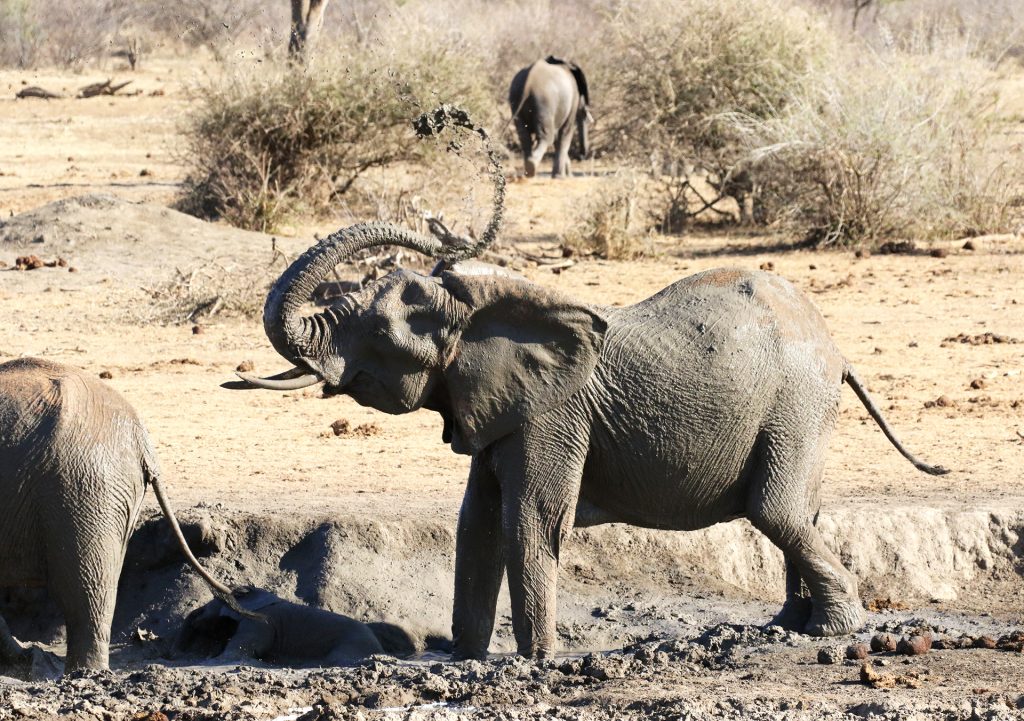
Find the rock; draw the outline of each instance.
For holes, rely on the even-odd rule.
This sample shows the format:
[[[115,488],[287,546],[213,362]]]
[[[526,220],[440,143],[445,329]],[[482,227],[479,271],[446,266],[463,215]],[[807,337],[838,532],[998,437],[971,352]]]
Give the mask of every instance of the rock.
[[[15,270],[33,270],[45,267],[44,261],[35,255],[30,255],[26,256],[20,256],[15,259]]]
[[[986,381],[981,378],[975,378],[970,383],[970,388],[976,390],[983,389],[986,385]]]
[[[930,635],[912,635],[912,636],[901,639],[897,645],[896,652],[902,655],[923,655],[929,652],[932,646],[932,639]]]
[[[254,371],[254,363],[250,360],[244,360],[236,366],[236,371],[241,372],[248,373]]]
[[[868,657],[870,650],[869,644],[861,643],[856,643],[847,646],[845,655],[847,659],[858,660],[862,660]]]
[[[977,248],[972,240],[968,240],[963,243],[962,249],[964,250],[973,251]]]
[[[331,428],[335,436],[339,436],[347,434],[350,429],[350,423],[345,419],[338,419],[331,424]]]
[[[997,646],[997,640],[986,634],[975,639],[973,647],[987,649],[995,649]]]
[[[203,327],[197,324],[198,325],[193,325],[191,331],[193,335],[203,334]]]
[[[104,379],[110,379],[114,378],[112,372],[108,370],[103,371],[99,373],[99,378]]]
[[[819,664],[840,664],[843,660],[845,656],[845,650],[840,646],[833,645],[820,648],[817,655],[817,660]]]
[[[888,633],[882,633],[874,635],[870,641],[870,648],[872,652],[894,652],[897,647],[897,641],[896,637]]]
[[[932,248],[929,252],[929,256],[936,258],[944,258],[948,256],[948,250],[944,248]]]

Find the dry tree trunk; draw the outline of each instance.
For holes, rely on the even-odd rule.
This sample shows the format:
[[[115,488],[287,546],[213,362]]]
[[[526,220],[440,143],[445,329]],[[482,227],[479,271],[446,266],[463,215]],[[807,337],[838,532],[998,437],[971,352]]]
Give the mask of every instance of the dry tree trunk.
[[[289,57],[306,59],[315,45],[323,22],[323,17],[329,0],[291,0],[291,12],[292,16],[289,46]]]

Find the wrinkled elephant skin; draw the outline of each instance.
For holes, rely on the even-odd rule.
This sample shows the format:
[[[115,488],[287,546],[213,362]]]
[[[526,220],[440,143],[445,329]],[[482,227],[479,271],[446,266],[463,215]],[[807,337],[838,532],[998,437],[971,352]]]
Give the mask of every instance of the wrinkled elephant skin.
[[[119,578],[127,544],[137,520],[147,485],[151,485],[189,561],[218,593],[230,592],[202,570],[188,549],[160,488],[158,464],[148,434],[134,410],[120,395],[99,380],[74,369],[44,360],[25,358],[0,364],[0,513],[0,586],[45,586],[64,614],[68,637],[65,670],[107,667],[111,626]],[[0,618],[0,665],[26,670],[26,675],[39,675],[38,649],[22,648]]]
[[[922,472],[946,473],[915,458],[900,444],[827,331],[823,318],[809,300],[783,278],[767,273],[717,268],[682,279],[642,302],[623,308],[589,306],[521,279],[444,271],[437,277],[396,270],[313,317],[302,317],[302,305],[320,278],[357,250],[386,242],[426,250],[429,241],[397,227],[373,223],[340,230],[309,250],[282,275],[268,295],[263,324],[276,349],[300,371],[324,381],[326,393],[345,393],[361,403],[394,414],[427,407],[444,417],[444,442],[473,458],[457,531],[453,627],[456,655],[476,658],[487,653],[501,578],[507,574],[515,635],[520,653],[542,657],[554,652],[557,568],[562,544],[574,524],[621,522],[657,529],[688,530],[745,517],[783,551],[787,569],[787,600],[777,622],[815,635],[839,635],[857,630],[864,618],[855,579],[824,543],[816,527],[826,449],[837,418],[842,387],[849,384],[891,443]]]
[[[217,598],[189,614],[175,643],[176,653],[198,653],[214,657],[223,662],[243,662],[254,659],[294,666],[327,666],[348,665],[384,650],[380,642],[368,625],[346,616],[284,600],[264,590],[256,589],[245,592],[235,591],[236,598],[244,609],[261,614],[263,619],[244,618]]]

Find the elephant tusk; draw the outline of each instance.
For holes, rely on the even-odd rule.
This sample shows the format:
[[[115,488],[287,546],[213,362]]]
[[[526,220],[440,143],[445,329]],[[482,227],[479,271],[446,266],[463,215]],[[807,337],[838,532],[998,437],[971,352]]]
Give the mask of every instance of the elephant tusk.
[[[323,380],[320,376],[314,373],[302,372],[299,368],[295,368],[267,378],[263,378],[241,372],[235,373],[245,383],[233,382],[223,383],[222,387],[233,389],[245,389],[258,388],[282,391],[295,390],[315,385]]]

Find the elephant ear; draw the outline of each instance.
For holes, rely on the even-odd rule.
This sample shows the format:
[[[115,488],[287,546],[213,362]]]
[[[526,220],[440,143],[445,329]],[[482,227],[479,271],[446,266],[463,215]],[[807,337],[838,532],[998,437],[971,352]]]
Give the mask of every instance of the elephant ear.
[[[590,106],[590,99],[587,81],[585,75],[580,67],[571,61],[551,55],[545,58],[546,62],[550,64],[564,65],[573,75],[576,81],[579,93],[583,99],[585,105]]]
[[[580,67],[572,63],[568,63],[568,67],[572,73],[576,81],[580,95],[584,102],[585,107],[591,105],[587,81],[585,75]]]
[[[475,453],[539,415],[562,404],[587,383],[599,358],[607,323],[595,310],[528,282],[511,278],[472,276],[443,273],[442,285],[457,299],[471,308],[445,375],[454,423],[452,447],[456,452]]]

